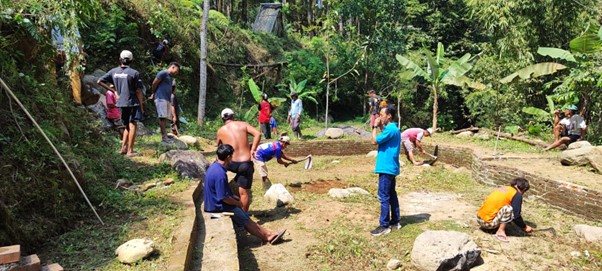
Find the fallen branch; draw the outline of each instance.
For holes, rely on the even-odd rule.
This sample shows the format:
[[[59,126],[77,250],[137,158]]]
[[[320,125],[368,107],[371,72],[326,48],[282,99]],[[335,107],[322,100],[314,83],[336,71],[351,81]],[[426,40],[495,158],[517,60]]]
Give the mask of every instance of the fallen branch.
[[[544,147],[548,146],[548,144],[540,140],[533,140],[524,138],[513,134],[500,132],[499,136],[504,138],[522,142],[525,143],[535,146]],[[479,132],[483,132],[488,133],[494,136],[498,136],[498,132],[485,128],[478,128]]]
[[[471,127],[467,128],[458,130],[454,130],[450,131],[450,134],[457,134],[468,131],[476,133],[477,132],[479,132],[480,127]]]

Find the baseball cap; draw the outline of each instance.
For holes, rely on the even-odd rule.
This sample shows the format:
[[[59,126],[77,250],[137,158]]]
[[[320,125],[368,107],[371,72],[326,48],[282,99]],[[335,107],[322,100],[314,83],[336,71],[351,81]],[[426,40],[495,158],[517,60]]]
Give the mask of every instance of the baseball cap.
[[[120,58],[122,59],[126,59],[133,60],[133,55],[131,51],[127,50],[123,50],[120,54]]]
[[[220,114],[222,118],[224,118],[234,115],[234,113],[230,108],[226,108],[222,110],[221,114]]]
[[[574,111],[578,110],[576,106],[574,105],[568,105],[567,104],[566,109]]]
[[[433,133],[433,129],[432,128],[428,128],[426,129],[428,133],[432,135]]]
[[[369,93],[374,93],[376,92],[372,89],[367,92]]]
[[[293,90],[290,94],[290,96],[298,96],[296,92],[294,91]]]
[[[290,144],[290,137],[288,136],[281,136],[279,139],[279,141],[289,144]]]

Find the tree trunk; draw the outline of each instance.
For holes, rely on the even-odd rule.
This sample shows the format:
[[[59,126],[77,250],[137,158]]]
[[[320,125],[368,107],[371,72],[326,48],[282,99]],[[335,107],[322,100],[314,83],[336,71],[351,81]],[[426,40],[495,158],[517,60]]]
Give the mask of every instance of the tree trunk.
[[[329,96],[330,82],[329,63],[329,59],[328,52],[325,54],[326,58],[327,76],[326,83],[327,81],[326,92],[326,101],[325,120],[325,128],[328,128],[328,122],[329,104]]]
[[[433,109],[432,128],[435,132],[437,128],[437,121],[438,103],[438,88],[437,86],[433,86]]]
[[[245,26],[247,25],[248,17],[248,0],[242,0],[242,6],[241,21],[243,26]]]
[[[199,98],[198,108],[197,125],[202,126],[205,115],[206,98],[207,86],[207,27],[210,5],[210,0],[205,0],[204,2],[202,23],[200,37],[201,35],[201,48],[200,75]]]

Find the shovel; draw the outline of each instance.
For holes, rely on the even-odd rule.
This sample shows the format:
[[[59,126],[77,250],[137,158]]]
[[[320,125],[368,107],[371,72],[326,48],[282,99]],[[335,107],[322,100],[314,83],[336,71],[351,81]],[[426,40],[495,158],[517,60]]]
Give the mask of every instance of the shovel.
[[[432,155],[428,153],[425,153],[432,158],[432,159],[425,161],[424,160],[424,164],[432,165],[436,160],[437,162],[438,156],[438,145],[436,145],[434,150],[434,154]]]
[[[304,167],[305,170],[308,170],[312,168],[313,164],[313,159],[311,154],[304,158],[297,161],[298,162],[304,161],[306,160]]]

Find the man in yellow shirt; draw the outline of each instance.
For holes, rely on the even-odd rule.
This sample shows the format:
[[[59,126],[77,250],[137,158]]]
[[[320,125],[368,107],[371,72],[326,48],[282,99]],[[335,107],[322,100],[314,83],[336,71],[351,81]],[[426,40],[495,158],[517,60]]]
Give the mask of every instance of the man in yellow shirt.
[[[505,232],[506,226],[511,222],[528,233],[532,233],[532,228],[525,224],[521,216],[521,212],[523,197],[522,195],[529,190],[530,186],[528,180],[521,178],[517,178],[511,181],[510,186],[504,186],[496,188],[486,199],[480,208],[477,213],[477,220],[482,229],[498,229],[494,237],[503,242],[510,242]]]

